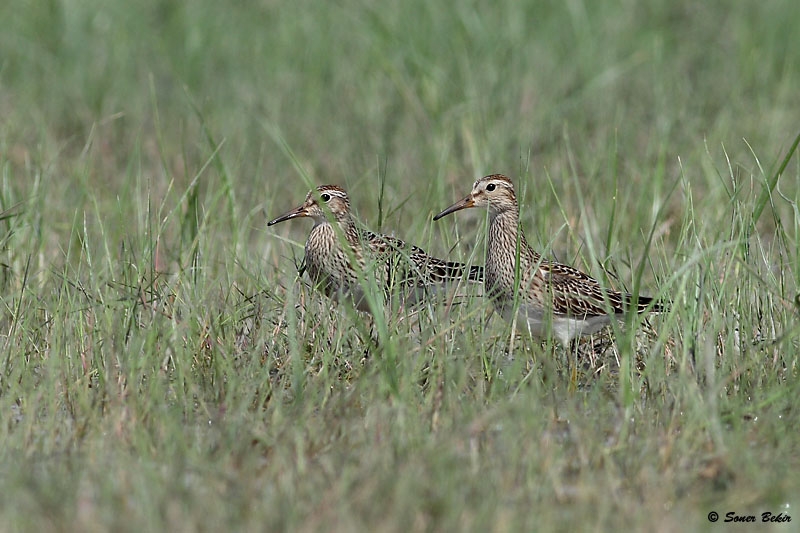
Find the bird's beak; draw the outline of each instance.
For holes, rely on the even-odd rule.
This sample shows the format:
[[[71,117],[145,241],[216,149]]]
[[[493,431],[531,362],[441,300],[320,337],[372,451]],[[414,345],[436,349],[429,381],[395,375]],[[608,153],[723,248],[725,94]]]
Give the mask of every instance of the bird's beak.
[[[475,203],[472,195],[470,195],[455,203],[438,214],[433,218],[434,221],[438,220],[443,217],[450,214],[463,209],[475,207]]]
[[[268,222],[267,225],[270,226],[277,224],[284,221],[300,217],[304,217],[308,216],[306,209],[306,205],[304,204]]]

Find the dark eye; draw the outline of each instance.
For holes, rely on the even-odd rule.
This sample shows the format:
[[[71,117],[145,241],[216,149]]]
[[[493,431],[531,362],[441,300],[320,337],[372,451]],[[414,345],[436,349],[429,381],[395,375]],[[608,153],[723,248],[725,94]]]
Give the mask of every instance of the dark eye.
[[[331,198],[329,194],[325,193],[321,195],[321,199],[325,202],[328,202],[330,199]]]
[[[490,192],[494,191],[496,187],[497,186],[493,183],[491,183],[487,185],[486,190]]]

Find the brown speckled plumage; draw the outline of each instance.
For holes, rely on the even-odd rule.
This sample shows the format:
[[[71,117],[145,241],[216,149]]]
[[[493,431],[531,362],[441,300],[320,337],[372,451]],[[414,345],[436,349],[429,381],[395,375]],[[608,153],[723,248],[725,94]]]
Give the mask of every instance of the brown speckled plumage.
[[[345,191],[340,187],[333,185],[323,185],[309,192],[302,205],[269,222],[270,226],[296,217],[311,217],[316,222],[306,241],[304,267],[315,287],[333,299],[350,298],[359,310],[370,312],[364,289],[370,285],[368,275],[387,296],[398,292],[405,303],[415,303],[439,286],[460,281],[483,282],[483,268],[476,266],[468,267],[461,263],[444,261],[428,255],[421,249],[399,239],[358,228],[351,214],[349,200]]]
[[[519,226],[519,209],[512,182],[505,175],[493,174],[476,180],[470,195],[446,209],[434,218],[436,220],[458,210],[471,207],[488,207],[490,220],[485,269],[485,291],[501,315],[510,321],[516,304],[532,335],[543,337],[551,332],[564,344],[581,335],[593,333],[610,323],[612,316],[621,317],[633,299],[632,295],[605,289],[594,279],[573,267],[544,259],[529,246]],[[636,304],[637,312],[662,312],[664,307],[650,298],[640,296]]]

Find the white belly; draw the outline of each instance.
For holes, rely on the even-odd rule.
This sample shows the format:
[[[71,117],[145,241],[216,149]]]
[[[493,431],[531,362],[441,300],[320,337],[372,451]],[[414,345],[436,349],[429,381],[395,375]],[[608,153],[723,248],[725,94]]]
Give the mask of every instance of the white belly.
[[[515,317],[513,306],[507,305],[500,307],[494,306],[507,322],[516,319],[518,328],[528,332],[533,337],[544,339],[552,335],[564,345],[568,345],[575,337],[596,333],[611,322],[611,315],[605,315],[582,318],[553,314],[537,307],[523,305],[519,307]]]

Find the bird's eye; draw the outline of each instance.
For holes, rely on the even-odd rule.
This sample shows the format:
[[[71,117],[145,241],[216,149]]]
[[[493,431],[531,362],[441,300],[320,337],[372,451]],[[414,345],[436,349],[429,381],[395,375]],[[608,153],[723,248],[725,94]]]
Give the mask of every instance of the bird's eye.
[[[329,194],[326,193],[321,195],[321,199],[325,202],[328,202],[330,199],[331,198]]]
[[[493,183],[491,183],[487,185],[486,190],[490,192],[494,191],[496,187],[497,186]]]

